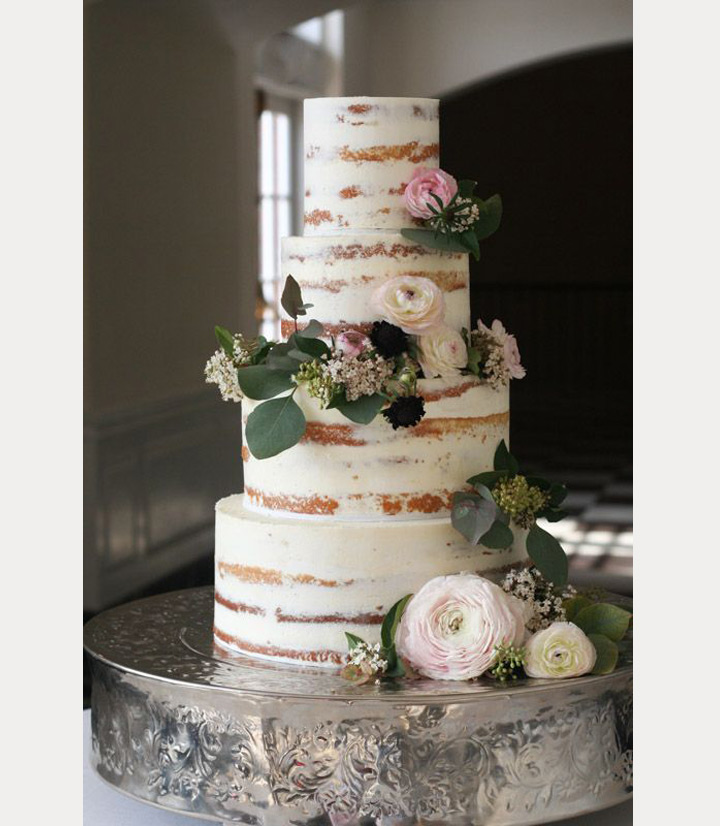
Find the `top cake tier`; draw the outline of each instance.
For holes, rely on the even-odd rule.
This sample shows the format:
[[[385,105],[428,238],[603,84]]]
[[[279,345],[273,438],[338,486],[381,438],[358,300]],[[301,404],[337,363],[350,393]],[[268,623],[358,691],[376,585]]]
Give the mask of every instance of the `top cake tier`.
[[[402,198],[405,187],[419,166],[437,168],[439,160],[438,99],[410,98],[343,97],[339,98],[313,98],[304,100],[305,200],[304,235],[310,235],[379,230],[396,230],[413,225]]]

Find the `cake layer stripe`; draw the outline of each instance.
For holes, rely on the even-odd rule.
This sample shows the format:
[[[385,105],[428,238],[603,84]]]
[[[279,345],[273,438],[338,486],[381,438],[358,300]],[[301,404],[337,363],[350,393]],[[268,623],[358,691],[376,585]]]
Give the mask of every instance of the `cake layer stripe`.
[[[252,654],[279,660],[287,660],[301,662],[328,663],[336,666],[342,664],[344,656],[341,652],[322,650],[314,651],[294,650],[272,645],[263,645],[255,644],[226,633],[215,627],[213,632],[216,639],[244,653]]]
[[[270,585],[279,585],[287,583],[308,584],[329,588],[352,585],[353,580],[342,581],[323,579],[306,573],[294,574],[288,574],[278,570],[268,569],[253,565],[235,564],[220,561],[218,565],[218,570],[221,577],[230,576],[240,581]]]
[[[240,602],[234,602],[223,597],[216,590],[215,595],[215,601],[219,604],[233,611],[244,613],[255,614],[262,616],[266,613],[264,609],[259,607]]]
[[[342,614],[323,614],[319,615],[311,614],[294,615],[283,612],[279,607],[274,613],[278,622],[297,623],[336,623],[362,625],[378,625],[383,623],[384,615],[369,613],[363,613],[354,615]]]

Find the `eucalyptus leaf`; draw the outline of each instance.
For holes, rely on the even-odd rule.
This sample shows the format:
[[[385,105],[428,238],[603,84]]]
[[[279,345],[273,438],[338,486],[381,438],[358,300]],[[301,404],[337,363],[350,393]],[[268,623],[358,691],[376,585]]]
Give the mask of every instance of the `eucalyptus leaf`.
[[[494,470],[492,471],[487,471],[476,475],[468,479],[467,483],[474,486],[477,484],[483,485],[491,489],[496,485],[499,480],[507,476],[507,470]]]
[[[514,535],[511,529],[501,521],[496,519],[490,529],[480,538],[480,544],[487,548],[497,550],[509,548],[514,540]]]
[[[348,643],[349,650],[351,651],[360,644],[364,643],[363,639],[349,632],[344,632]]]
[[[292,395],[264,402],[256,407],[249,415],[246,426],[245,433],[248,448],[254,457],[258,459],[270,458],[295,445],[305,433],[306,421],[301,409],[293,399]]]
[[[477,185],[476,181],[467,179],[458,181],[458,194],[462,197],[471,197]]]
[[[567,495],[567,488],[564,484],[558,483],[553,483],[550,487],[549,491],[550,497],[550,505],[554,507],[558,506],[563,502]]]
[[[301,338],[316,338],[324,333],[324,326],[316,319],[311,319],[305,327],[297,331],[296,335]]]
[[[484,534],[488,532],[496,518],[498,509],[494,502],[489,501],[474,493],[456,492],[453,496],[453,506],[451,514],[451,522],[454,528],[460,532],[471,544],[476,545]]]
[[[474,231],[478,241],[482,241],[494,233],[500,226],[502,215],[502,201],[499,195],[495,194],[483,202],[483,206],[480,210],[480,220],[475,224]]]
[[[566,554],[557,539],[535,524],[529,530],[526,541],[526,546],[528,554],[542,575],[557,586],[562,587],[566,585],[568,576],[568,562]]]
[[[296,360],[298,362],[309,362],[314,360],[312,356],[306,353],[299,349],[294,347],[289,350],[287,354],[289,358]]]
[[[376,416],[386,401],[384,397],[379,394],[364,395],[351,402],[345,401],[337,405],[337,409],[347,418],[356,423],[363,424],[369,424]]]
[[[413,594],[408,594],[399,600],[390,608],[383,621],[381,628],[381,640],[384,648],[389,649],[394,646],[395,634],[403,613],[408,602],[412,598]]]
[[[239,385],[244,395],[253,400],[262,400],[269,399],[295,386],[291,374],[270,369],[264,365],[241,367],[237,372]]]
[[[537,514],[537,516],[543,518],[552,523],[560,521],[568,516],[568,512],[560,509],[552,508],[547,508]]]
[[[572,622],[579,611],[593,603],[590,599],[584,596],[579,595],[563,601],[563,607],[565,611],[567,621]]]
[[[596,661],[591,673],[594,674],[607,674],[612,672],[616,667],[619,655],[619,650],[617,645],[605,635],[592,633],[594,634],[587,634],[596,651]]]
[[[307,311],[303,303],[300,286],[292,275],[288,275],[286,280],[281,298],[281,305],[292,319],[296,319],[300,316],[306,315]]]
[[[470,229],[458,234],[458,238],[468,251],[472,254],[477,262],[480,258],[480,254],[479,241],[474,229]]]
[[[232,335],[226,328],[216,325],[214,329],[217,342],[224,351],[228,357],[232,359],[234,355],[234,340]]]
[[[401,235],[411,241],[442,251],[468,253],[467,246],[462,243],[458,240],[458,236],[451,234],[442,234],[436,233],[432,230],[420,229],[401,229]]]
[[[573,621],[579,627],[588,635],[593,634],[602,634],[614,642],[618,642],[627,632],[632,615],[627,611],[615,605],[608,603],[596,603],[585,607],[578,612]]]
[[[290,354],[295,348],[294,343],[282,343],[275,345],[268,354],[266,361],[266,365],[272,370],[278,370],[296,372],[299,364],[298,359],[293,358]]]
[[[303,337],[298,333],[293,336],[295,348],[305,354],[317,359],[330,355],[330,349],[325,342],[317,338]],[[291,350],[290,355],[293,355]]]
[[[503,438],[497,447],[494,456],[494,470],[505,470],[512,478],[519,473],[519,465],[514,456],[510,453]]]

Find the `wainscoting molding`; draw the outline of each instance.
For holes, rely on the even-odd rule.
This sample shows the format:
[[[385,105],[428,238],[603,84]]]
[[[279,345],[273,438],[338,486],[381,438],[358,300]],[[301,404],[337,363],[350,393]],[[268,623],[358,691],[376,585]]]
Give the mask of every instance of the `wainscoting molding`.
[[[93,613],[123,601],[132,593],[213,551],[214,503],[223,496],[242,490],[240,405],[221,404],[210,388],[206,392],[102,417],[86,418],[84,429],[85,510],[84,515],[84,609]]]

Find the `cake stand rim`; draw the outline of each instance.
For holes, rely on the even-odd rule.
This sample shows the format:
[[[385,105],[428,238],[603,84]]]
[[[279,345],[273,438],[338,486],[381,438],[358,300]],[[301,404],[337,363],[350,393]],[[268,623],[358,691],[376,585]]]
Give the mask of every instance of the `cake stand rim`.
[[[191,679],[155,673],[151,669],[134,666],[113,657],[93,647],[93,634],[109,620],[133,609],[167,600],[176,600],[182,595],[214,592],[213,586],[196,586],[141,598],[109,608],[89,620],[83,627],[83,647],[89,656],[106,666],[140,677],[172,685],[185,686],[243,696],[313,701],[326,700],[344,703],[388,703],[433,704],[475,702],[479,700],[502,699],[555,690],[561,688],[571,691],[573,684],[579,682],[585,687],[633,675],[633,662],[625,662],[608,674],[590,674],[570,679],[545,679],[525,678],[517,683],[490,685],[477,683],[478,691],[471,690],[476,681],[423,680],[430,684],[440,686],[436,691],[407,692],[400,685],[381,693],[345,693],[342,688],[378,688],[375,684],[356,686],[340,677],[337,670],[281,664],[279,668],[288,675],[301,674],[307,677],[338,677],[338,690],[303,691],[263,689],[241,686],[197,683]],[[193,653],[199,660],[222,662],[191,647],[183,640],[186,650]],[[256,662],[251,656],[237,654],[237,658],[250,667]],[[612,594],[613,598],[629,604],[630,599],[621,595]],[[263,660],[264,667],[273,671],[273,664]],[[180,636],[187,628],[183,627],[178,629]]]

